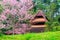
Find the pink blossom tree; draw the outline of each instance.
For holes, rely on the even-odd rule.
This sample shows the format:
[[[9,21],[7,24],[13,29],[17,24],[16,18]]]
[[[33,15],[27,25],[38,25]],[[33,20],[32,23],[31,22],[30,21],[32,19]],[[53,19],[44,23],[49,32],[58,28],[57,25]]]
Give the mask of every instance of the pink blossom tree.
[[[23,22],[22,23],[27,20],[30,19],[31,19],[32,15],[27,12],[33,7],[33,3],[32,0],[17,0],[19,1],[15,0],[4,0],[2,1],[3,9],[4,9],[2,13],[0,15],[0,21],[2,22],[3,20],[3,23],[6,22],[6,24],[2,24],[6,26],[3,26],[8,28],[11,24],[14,30],[14,26],[15,28],[17,23],[20,24],[22,24],[19,22]],[[18,25],[17,24],[17,26],[18,26]],[[19,25],[19,27],[20,27],[20,26]],[[3,27],[2,26],[2,28],[3,28]]]

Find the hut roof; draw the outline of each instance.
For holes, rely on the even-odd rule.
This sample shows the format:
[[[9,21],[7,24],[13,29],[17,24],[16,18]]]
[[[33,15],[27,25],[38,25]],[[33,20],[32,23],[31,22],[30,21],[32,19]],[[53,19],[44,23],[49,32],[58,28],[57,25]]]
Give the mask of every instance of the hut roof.
[[[42,17],[46,18],[44,13],[42,13],[44,12],[40,10],[36,13],[38,14],[35,14],[33,18],[31,20],[35,19],[36,16],[44,16]]]
[[[43,14],[43,12],[42,11],[38,11],[38,12],[36,16],[42,16]]]
[[[41,16],[45,17],[45,13],[44,15],[43,11],[39,10],[35,16],[36,17],[37,16]]]
[[[44,15],[43,11],[39,10],[35,16],[34,14],[34,16],[30,21],[30,22],[34,20],[37,16],[44,16],[42,17],[46,20],[44,21],[47,21],[45,14]]]

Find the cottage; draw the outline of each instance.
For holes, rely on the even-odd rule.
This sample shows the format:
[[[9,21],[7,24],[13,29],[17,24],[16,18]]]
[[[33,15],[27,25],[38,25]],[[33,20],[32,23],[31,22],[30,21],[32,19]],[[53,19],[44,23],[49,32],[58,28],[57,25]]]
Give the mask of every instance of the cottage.
[[[45,22],[47,22],[47,20],[44,14],[40,9],[37,14],[33,17],[34,18],[30,20],[31,27],[31,31],[34,31],[32,32],[37,31],[38,32],[39,30],[39,32],[43,30],[44,30],[45,26],[46,28]]]

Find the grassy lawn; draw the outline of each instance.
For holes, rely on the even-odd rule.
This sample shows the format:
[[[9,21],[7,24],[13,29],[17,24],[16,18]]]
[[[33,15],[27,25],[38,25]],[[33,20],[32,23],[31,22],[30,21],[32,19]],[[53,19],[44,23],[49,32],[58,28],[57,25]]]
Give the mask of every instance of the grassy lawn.
[[[29,33],[22,35],[13,35],[15,36],[11,35],[6,35],[0,36],[0,40],[60,40],[60,31],[56,31],[58,32],[50,32],[38,33]]]

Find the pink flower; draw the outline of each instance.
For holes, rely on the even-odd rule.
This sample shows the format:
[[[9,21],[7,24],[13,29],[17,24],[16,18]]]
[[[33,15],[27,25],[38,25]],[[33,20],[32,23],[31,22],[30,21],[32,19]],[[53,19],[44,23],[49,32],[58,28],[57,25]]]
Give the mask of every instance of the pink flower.
[[[21,6],[23,6],[21,2],[19,3],[18,4],[17,2],[16,7],[21,8],[23,7]]]
[[[5,10],[3,11],[4,14],[12,14],[12,15],[15,15],[15,14],[18,15],[21,19],[28,19],[29,18],[30,19],[30,15],[28,14],[28,10],[31,4],[32,5],[32,0],[20,0],[20,2],[18,2],[17,0],[3,0],[4,4],[5,4],[4,7],[8,6],[8,8],[7,9],[5,8]],[[23,4],[24,2],[25,4]],[[5,5],[7,5],[5,6]],[[23,16],[25,16],[23,17]],[[5,3],[6,3],[6,4]],[[7,4],[8,4],[8,5]]]
[[[0,15],[2,17],[0,19],[2,20],[6,20],[8,18],[4,15]]]
[[[27,0],[19,0],[23,3],[27,2]]]
[[[10,0],[10,3],[12,6],[17,4],[18,2],[15,0]]]
[[[10,10],[9,9],[5,9],[4,13],[7,14],[11,13],[10,12]]]
[[[17,14],[17,10],[16,9],[12,9],[11,12],[12,16],[13,15]]]
[[[24,5],[21,9],[22,10],[28,10],[28,7]]]
[[[20,18],[18,19],[19,21],[24,20],[23,18]]]
[[[9,4],[13,6],[17,4],[15,3],[19,3],[15,0],[3,0],[4,5],[5,4]]]
[[[7,3],[7,0],[3,0],[3,3]]]

